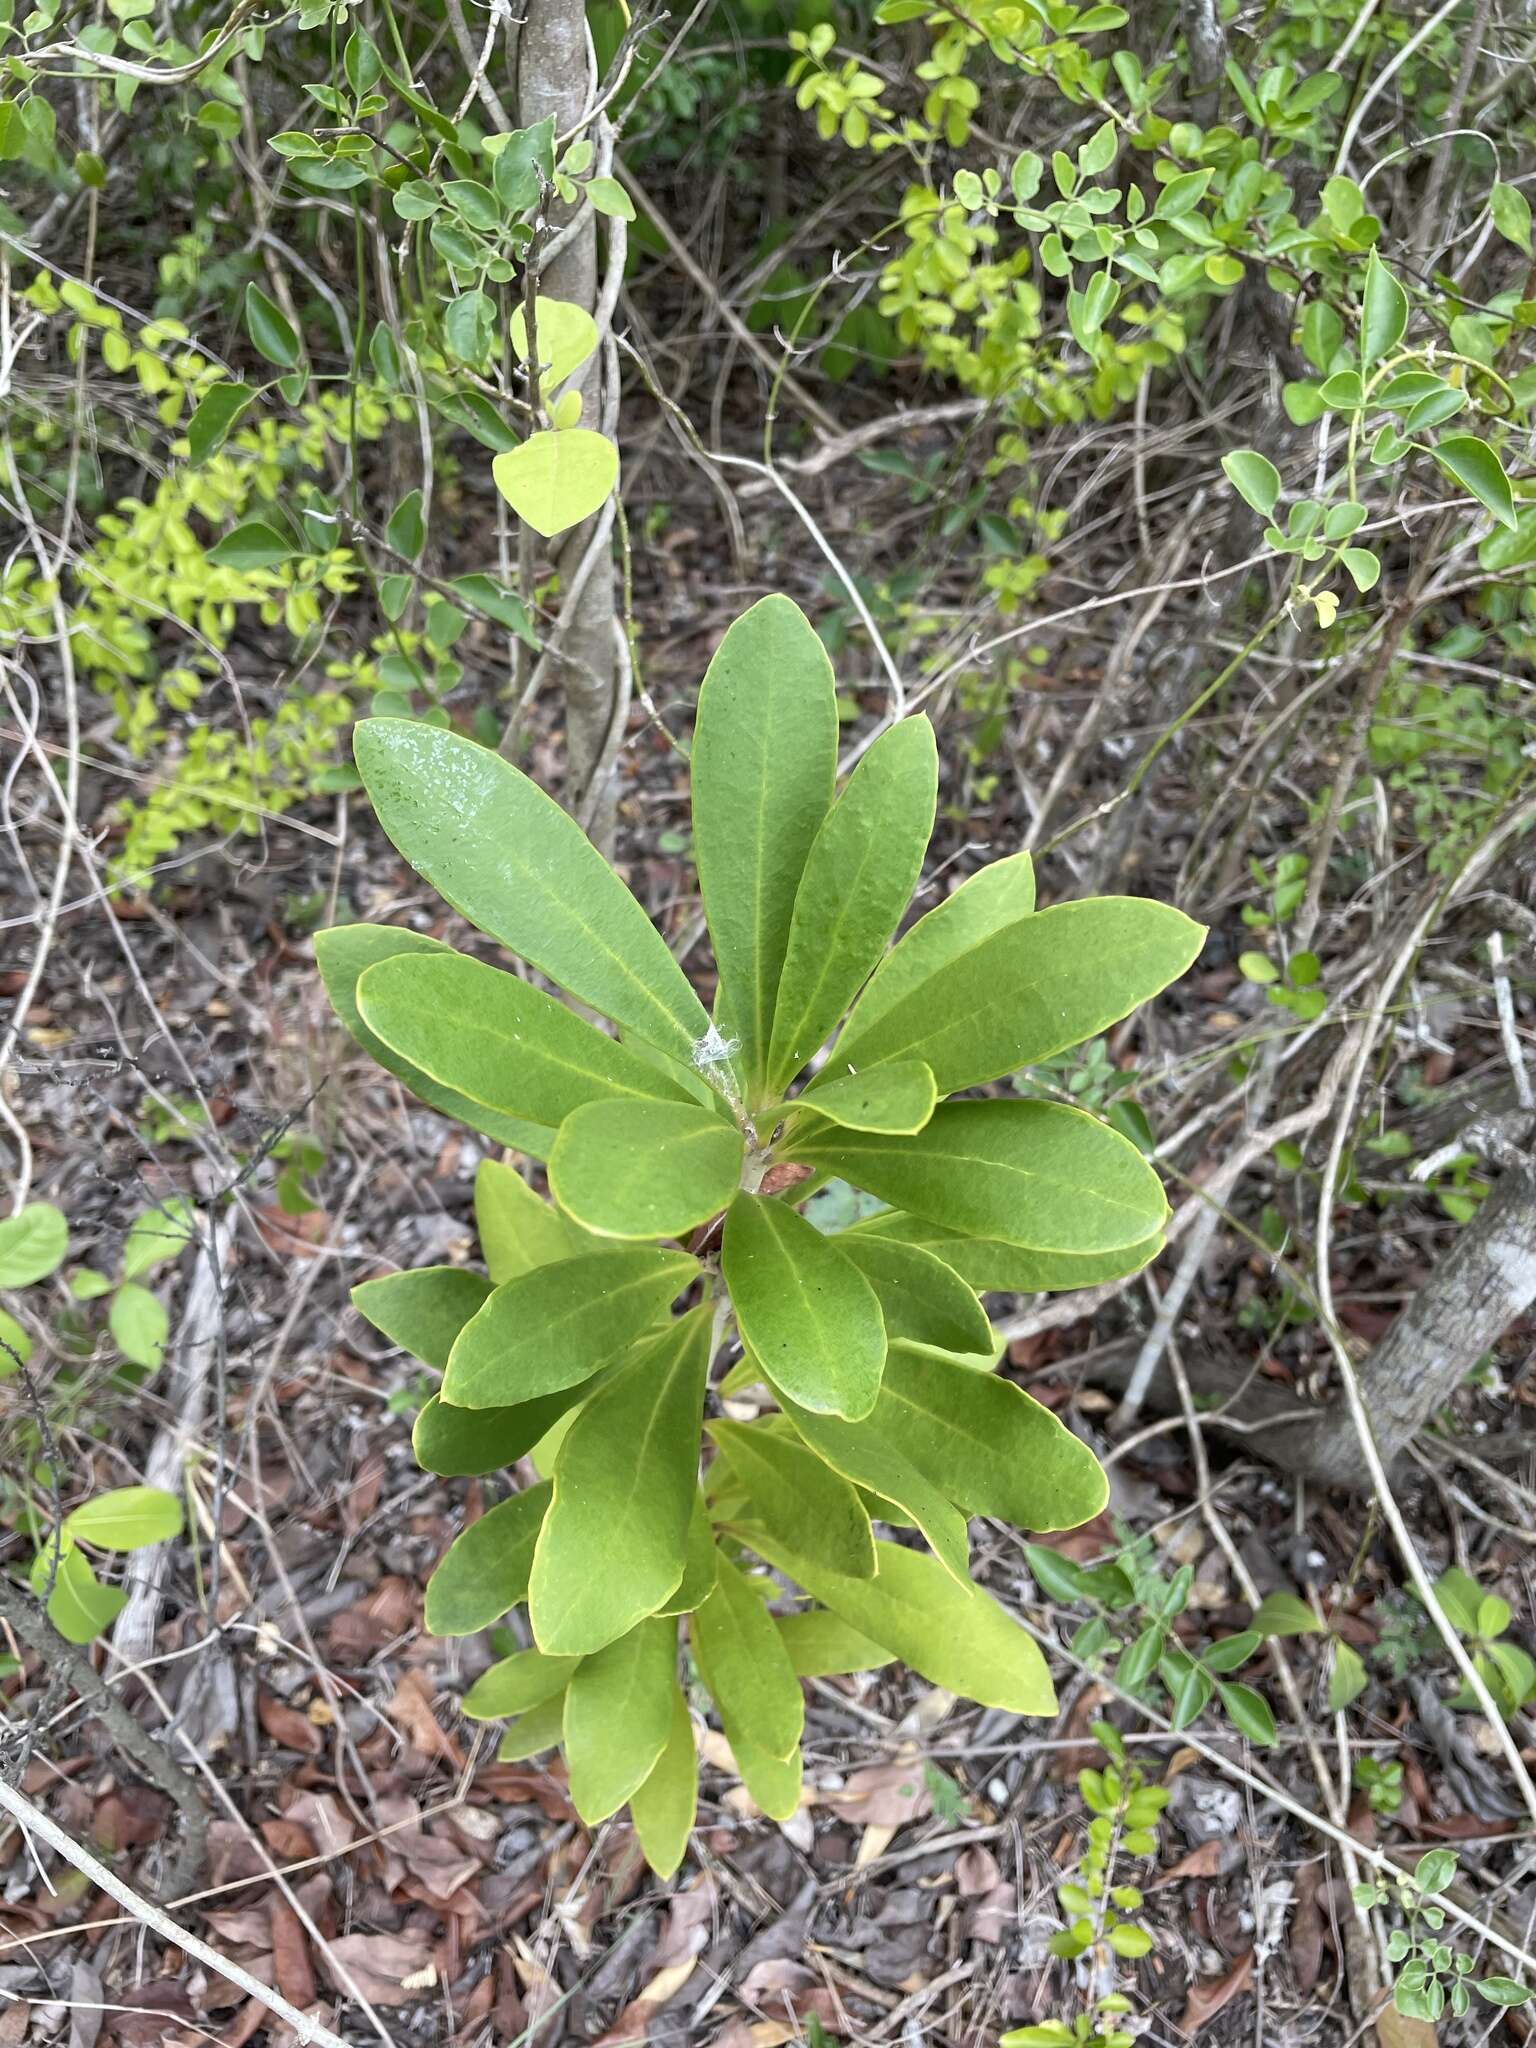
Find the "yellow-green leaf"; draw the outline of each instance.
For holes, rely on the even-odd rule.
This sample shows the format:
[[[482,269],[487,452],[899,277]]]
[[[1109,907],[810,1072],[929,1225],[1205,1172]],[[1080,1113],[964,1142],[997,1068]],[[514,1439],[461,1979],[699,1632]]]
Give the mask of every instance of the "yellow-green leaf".
[[[855,1012],[862,1029],[867,1029],[889,1010],[999,929],[1033,913],[1036,899],[1032,856],[1022,852],[982,867],[952,894],[921,917],[884,958],[861,995]]]
[[[814,1089],[796,1098],[793,1107],[797,1114],[817,1116],[841,1127],[913,1135],[926,1125],[938,1100],[932,1070],[919,1061],[902,1061],[876,1066],[864,1072],[837,1071],[834,1058],[830,1081],[819,1078]]]
[[[664,1317],[671,1302],[699,1273],[698,1263],[689,1254],[627,1245],[543,1265],[494,1290],[456,1338],[445,1370],[442,1394],[446,1403],[464,1408],[504,1408],[581,1383]]]
[[[786,1649],[758,1591],[729,1558],[719,1557],[716,1588],[691,1619],[690,1634],[699,1671],[714,1700],[733,1750],[744,1744],[778,1760],[788,1759],[798,1744],[804,1723],[804,1701]]]
[[[631,1815],[642,1850],[652,1871],[664,1881],[672,1878],[682,1861],[697,1812],[698,1764],[692,1723],[684,1693],[673,1679],[671,1724],[667,1742],[647,1778],[630,1796]]]
[[[689,1065],[710,1021],[670,951],[635,899],[567,813],[515,767],[476,742],[416,720],[368,719],[354,729],[354,753],[381,826],[405,858],[460,913],[592,1008]]]
[[[880,1303],[889,1344],[901,1342],[989,1360],[996,1346],[992,1327],[975,1293],[942,1258],[917,1246],[858,1232],[843,1232],[834,1241],[841,1252],[865,1275]]]
[[[687,1535],[696,1487],[700,1420],[710,1357],[711,1308],[704,1304],[661,1336],[638,1347],[630,1359],[605,1377],[564,1436],[553,1470],[554,1497],[536,1548],[530,1586],[530,1616],[536,1642],[549,1653],[582,1654],[598,1651],[661,1607],[682,1581],[687,1555]]]
[[[76,1542],[115,1552],[131,1552],[177,1536],[184,1525],[181,1505],[175,1496],[162,1489],[146,1486],[129,1486],[97,1495],[72,1511],[63,1524],[65,1534]]]
[[[885,1646],[932,1683],[980,1703],[1020,1714],[1050,1715],[1056,1712],[1056,1697],[1046,1662],[1032,1638],[977,1586],[958,1584],[935,1558],[889,1542],[878,1542],[879,1567],[874,1580],[851,1579],[784,1548],[762,1532],[754,1532],[750,1540],[765,1558],[856,1629]]]
[[[671,1736],[676,1691],[676,1622],[671,1619],[644,1619],[624,1636],[580,1661],[567,1690],[563,1731],[571,1797],[581,1818],[589,1827],[610,1816],[646,1782]]]
[[[399,927],[364,925],[332,928],[315,934],[316,957],[331,1005],[349,1034],[376,1062],[398,1078],[419,1099],[505,1145],[544,1160],[554,1141],[553,1129],[504,1116],[435,1081],[395,1053],[363,1022],[355,996],[362,974],[375,964],[400,955],[448,956],[454,950],[429,937]]]
[[[446,1405],[437,1394],[430,1397],[416,1418],[412,1436],[413,1453],[424,1470],[444,1476],[478,1476],[510,1468],[520,1458],[534,1450],[559,1420],[591,1394],[595,1382],[589,1381],[565,1390],[512,1406],[472,1409]]]
[[[912,1138],[838,1130],[797,1135],[790,1149],[794,1158],[823,1167],[900,1208],[964,1231],[1039,1250],[1086,1253],[1112,1251],[1141,1242],[1161,1229],[1168,1212],[1160,1181],[1140,1153],[1118,1133],[1081,1110],[1050,1102],[992,1099],[941,1104],[924,1130]]]
[[[461,1702],[466,1717],[477,1720],[502,1719],[526,1714],[563,1695],[581,1660],[573,1657],[549,1657],[532,1648],[514,1653],[489,1667],[474,1684]]]
[[[901,1452],[867,1422],[854,1424],[799,1408],[785,1400],[785,1410],[799,1437],[838,1473],[900,1511],[882,1519],[909,1518],[931,1546],[942,1567],[960,1584],[969,1584],[969,1551],[966,1519],[948,1498]],[[876,1542],[877,1559],[884,1547]]]
[[[551,394],[595,352],[599,338],[596,323],[588,310],[574,303],[538,295],[535,304],[535,333],[544,393]],[[528,361],[527,311],[521,299],[512,315],[510,329],[513,346],[520,363]]]
[[[618,480],[619,458],[616,445],[601,433],[580,426],[535,432],[517,446],[494,457],[492,468],[495,484],[521,520],[548,539],[569,530],[597,512],[610,496]]]
[[[428,1580],[425,1603],[425,1623],[431,1634],[460,1637],[489,1626],[526,1597],[535,1543],[553,1491],[545,1481],[516,1494],[477,1519],[454,1540]],[[494,1711],[507,1713],[522,1712],[522,1706],[508,1706]]]
[[[721,1266],[743,1340],[773,1380],[807,1409],[855,1419],[871,1412],[878,1391],[886,1344],[879,1304],[867,1281],[826,1236],[782,1201],[744,1193],[733,1202],[727,1216]]]
[[[786,1616],[776,1617],[775,1623],[797,1676],[805,1679],[852,1674],[878,1668],[892,1661],[892,1653],[825,1608],[814,1608]]]
[[[709,1424],[709,1434],[718,1445],[732,1474],[750,1497],[755,1515],[794,1548],[813,1552],[852,1576],[870,1576],[875,1569],[875,1550],[869,1519],[855,1488],[823,1460],[770,1419],[750,1424],[722,1420]]]
[[[484,1276],[458,1267],[441,1266],[420,1268],[360,1283],[351,1290],[352,1306],[391,1342],[408,1351],[439,1372],[446,1367],[455,1340],[492,1294],[491,1284]]]
[[[741,1070],[755,1081],[762,1076],[797,890],[809,850],[834,796],[838,728],[834,677],[826,651],[802,611],[786,597],[774,595],[761,599],[727,629],[701,685],[691,760],[694,849],[703,901],[721,979],[716,1018],[727,1037],[739,1040]]]
[[[477,1167],[474,1194],[476,1228],[491,1282],[498,1286],[540,1266],[602,1248],[601,1243],[567,1217],[553,1203],[538,1195],[512,1165],[487,1158]]]
[[[404,955],[383,961],[365,970],[357,985],[358,1010],[368,1028],[412,1067],[499,1114],[557,1129],[575,1109],[591,1102],[619,1099],[690,1100],[662,1072],[580,1017],[564,1003],[517,976],[453,953],[437,956]]]
[[[631,1239],[681,1236],[727,1207],[739,1183],[744,1147],[739,1131],[715,1112],[695,1103],[616,1101],[591,1103],[565,1119],[548,1163],[551,1190],[560,1207],[585,1228],[603,1237]]]
[[[937,789],[937,752],[930,724],[917,716],[893,725],[864,754],[823,822],[810,849],[795,899],[788,941],[775,1002],[767,1077],[770,1088],[782,1087],[809,1062],[880,959],[919,875],[932,827]]]

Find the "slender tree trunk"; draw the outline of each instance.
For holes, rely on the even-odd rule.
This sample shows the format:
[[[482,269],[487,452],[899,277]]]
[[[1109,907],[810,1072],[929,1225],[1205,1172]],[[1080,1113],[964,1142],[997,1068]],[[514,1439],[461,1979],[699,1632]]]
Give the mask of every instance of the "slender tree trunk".
[[[554,663],[565,699],[568,761],[567,801],[571,809],[585,813],[593,840],[602,847],[611,841],[614,825],[612,791],[593,789],[594,778],[609,778],[609,742],[617,705],[615,577],[610,549],[604,545],[573,605],[563,614]],[[557,136],[577,126],[587,111],[593,94],[584,0],[527,0],[517,46],[517,102],[519,121],[526,126],[552,116]],[[599,296],[597,218],[591,206],[580,200],[579,223],[538,274],[538,293],[597,311]],[[573,381],[583,400],[582,424],[595,428],[603,424],[605,351],[601,346]],[[567,592],[603,518],[601,514],[562,535],[554,557]],[[550,218],[557,237],[571,217],[571,209],[555,203]]]
[[[1385,1336],[1356,1368],[1380,1453],[1389,1465],[1511,1325],[1536,1302],[1536,1165],[1510,1165]],[[1368,1480],[1347,1409],[1339,1397],[1312,1409],[1269,1382],[1256,1381],[1228,1412],[1244,1446],[1279,1467],[1330,1487],[1358,1491]],[[1191,1358],[1186,1369],[1195,1392],[1220,1398],[1232,1394],[1228,1375]],[[1130,1358],[1096,1376],[1112,1383],[1130,1377]],[[1158,1406],[1174,1406],[1173,1390],[1165,1383],[1151,1389]],[[1219,1430],[1222,1418],[1212,1414],[1209,1425]]]

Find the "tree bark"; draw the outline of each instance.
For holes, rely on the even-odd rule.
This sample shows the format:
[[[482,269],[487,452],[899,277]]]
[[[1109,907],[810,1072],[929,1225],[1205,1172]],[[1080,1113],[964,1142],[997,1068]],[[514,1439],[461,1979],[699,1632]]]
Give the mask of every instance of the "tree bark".
[[[611,843],[615,819],[611,787],[594,788],[594,779],[609,783],[610,735],[617,712],[615,576],[610,551],[605,546],[560,626],[551,665],[558,675],[565,702],[568,770],[566,797],[569,808],[585,816],[592,839],[602,848]],[[587,112],[591,98],[588,34],[583,0],[527,0],[517,44],[517,104],[519,120],[525,127],[552,117],[557,137],[575,127]],[[575,210],[552,202],[548,219],[557,236],[576,212],[577,224],[538,274],[538,293],[597,311],[599,296],[597,215],[584,199]],[[604,406],[604,349],[601,345],[571,383],[583,396],[582,424],[600,427]],[[601,513],[560,537],[553,558],[567,591],[603,517]]]
[[[1512,1323],[1536,1302],[1536,1165],[1509,1166],[1417,1294],[1356,1371],[1383,1462],[1390,1464]],[[1369,1483],[1347,1410],[1340,1397],[1310,1409],[1268,1382],[1257,1381],[1221,1414],[1204,1418],[1213,1429],[1231,1421],[1244,1444],[1280,1468],[1330,1487],[1357,1491]],[[1231,1395],[1225,1376],[1191,1358],[1186,1366],[1192,1388],[1202,1395]],[[1129,1376],[1130,1359],[1101,1375],[1110,1382]],[[1158,1405],[1173,1405],[1173,1391],[1164,1376]]]

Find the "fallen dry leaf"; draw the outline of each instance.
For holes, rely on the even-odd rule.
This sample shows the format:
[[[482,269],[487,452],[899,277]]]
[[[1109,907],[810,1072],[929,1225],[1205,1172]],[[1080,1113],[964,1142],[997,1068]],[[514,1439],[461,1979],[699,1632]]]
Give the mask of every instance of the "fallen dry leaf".
[[[306,1755],[315,1756],[320,1754],[324,1745],[324,1739],[318,1726],[304,1713],[265,1691],[258,1691],[257,1712],[262,1728],[279,1746]]]
[[[1224,1838],[1217,1837],[1198,1845],[1147,1886],[1147,1890],[1155,1890],[1185,1879],[1209,1879],[1220,1875],[1225,1845]]]
[[[404,1673],[388,1705],[388,1713],[405,1728],[414,1746],[425,1754],[443,1759],[461,1770],[465,1760],[459,1745],[438,1723],[432,1705],[432,1683],[424,1672],[412,1669]]]
[[[995,1889],[1002,1880],[1001,1872],[995,1858],[988,1849],[980,1845],[974,1845],[960,1852],[954,1866],[954,1875],[958,1891],[963,1898],[983,1895]]]
[[[1196,1981],[1190,1986],[1185,2007],[1177,2026],[1183,2034],[1193,2036],[1249,1985],[1252,1976],[1254,1957],[1250,1950],[1239,1958],[1222,1977]]]
[[[407,1980],[417,1978],[431,1963],[431,1942],[424,1934],[414,1933],[403,1935],[353,1933],[331,1942],[320,1957],[338,1991],[348,1992],[347,1976],[373,2005],[398,2006],[411,2002],[418,1994],[407,1986]]]
[[[934,1805],[920,1755],[913,1750],[908,1757],[854,1771],[843,1786],[818,1794],[819,1800],[837,1811],[842,1818],[868,1826],[893,1829],[930,1815]]]
[[[293,2006],[304,2009],[314,2002],[318,1994],[306,1933],[300,1920],[284,1898],[274,1892],[268,1902],[271,1943],[277,1987]]]
[[[1435,2025],[1431,2022],[1403,2015],[1389,2002],[1377,2015],[1375,2023],[1376,2038],[1381,2048],[1436,2048],[1437,2034]]]

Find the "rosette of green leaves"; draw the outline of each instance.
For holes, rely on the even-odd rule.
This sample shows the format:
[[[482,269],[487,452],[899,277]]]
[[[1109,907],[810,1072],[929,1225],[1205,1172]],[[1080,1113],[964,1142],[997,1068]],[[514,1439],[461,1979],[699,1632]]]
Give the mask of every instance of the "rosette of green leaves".
[[[438,1633],[468,1634],[525,1607],[529,1642],[475,1683],[465,1711],[509,1722],[501,1754],[520,1758],[563,1743],[576,1807],[591,1822],[629,1801],[648,1857],[665,1874],[680,1862],[694,1810],[695,1744],[677,1669],[681,1626],[752,1797],[780,1817],[800,1798],[801,1679],[903,1659],[937,1685],[1021,1713],[1053,1711],[1051,1680],[1034,1642],[968,1575],[967,1515],[994,1514],[1036,1531],[1072,1527],[1101,1509],[1105,1480],[1085,1445],[995,1369],[997,1347],[977,1290],[1070,1288],[1134,1271],[1157,1252],[1167,1209],[1144,1155],[1103,1121],[1054,1101],[973,1094],[1109,1027],[1185,970],[1203,933],[1175,909],[1127,898],[1037,908],[1028,857],[999,860],[922,914],[893,946],[923,866],[936,804],[937,754],[927,721],[911,717],[878,735],[839,789],[833,672],[820,641],[792,602],[769,596],[730,627],[702,683],[692,764],[694,844],[720,990],[709,1015],[656,926],[567,814],[502,757],[420,721],[367,720],[356,729],[356,761],[383,828],[421,877],[520,966],[508,972],[408,930],[354,925],[318,936],[320,966],[336,1011],[358,1042],[421,1099],[545,1165],[547,1201],[510,1164],[483,1163],[475,1194],[485,1273],[444,1266],[365,1282],[353,1298],[370,1322],[443,1376],[415,1427],[417,1457],[439,1474],[490,1474],[531,1454],[540,1476],[464,1531],[430,1581],[426,1621]],[[881,1213],[833,1237],[814,1227],[799,1205],[832,1176],[880,1198]],[[753,1420],[726,1419],[710,1405],[713,1370],[732,1352],[731,1390],[762,1389]],[[766,1566],[807,1596],[791,1614]]]

